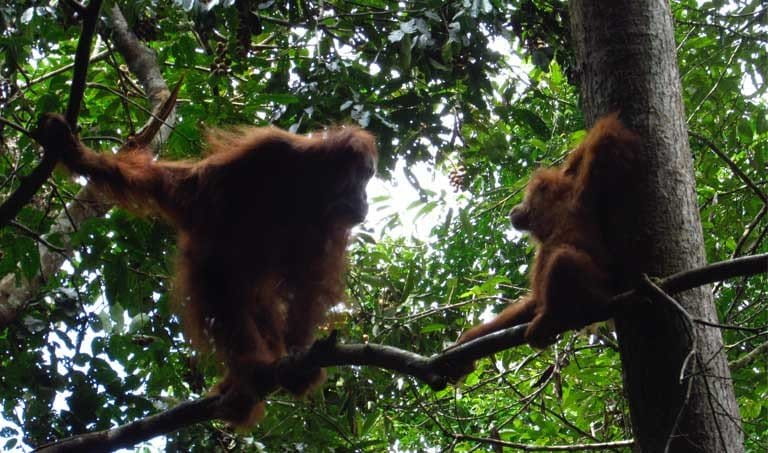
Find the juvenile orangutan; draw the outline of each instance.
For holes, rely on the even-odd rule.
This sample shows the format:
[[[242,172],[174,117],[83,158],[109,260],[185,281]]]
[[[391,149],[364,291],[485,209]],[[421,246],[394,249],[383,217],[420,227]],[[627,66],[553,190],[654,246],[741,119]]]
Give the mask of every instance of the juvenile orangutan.
[[[530,274],[530,292],[501,312],[495,319],[470,329],[461,335],[458,345],[493,332],[513,326],[531,322],[525,333],[525,340],[534,347],[543,348],[552,343],[558,334],[569,329],[576,329],[606,318],[608,301],[615,292],[611,275],[613,258],[604,241],[604,231],[622,194],[631,190],[633,162],[640,144],[639,137],[624,127],[615,113],[600,119],[579,146],[572,151],[562,166],[536,170],[528,184],[523,202],[512,209],[510,215],[511,223],[516,229],[529,232],[536,244],[536,253]]]

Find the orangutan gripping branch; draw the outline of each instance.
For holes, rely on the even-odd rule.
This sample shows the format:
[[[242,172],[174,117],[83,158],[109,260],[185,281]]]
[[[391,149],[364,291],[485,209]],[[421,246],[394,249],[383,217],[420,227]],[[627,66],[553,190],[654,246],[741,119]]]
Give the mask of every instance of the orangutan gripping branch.
[[[557,334],[569,329],[577,329],[606,317],[608,301],[615,291],[612,277],[613,257],[604,240],[605,228],[609,228],[614,209],[622,196],[632,190],[633,161],[640,145],[639,138],[621,124],[615,113],[599,120],[579,147],[572,151],[563,166],[536,170],[528,184],[523,202],[510,212],[511,223],[517,230],[529,231],[537,246],[536,254],[530,275],[530,293],[509,306],[490,322],[476,326],[463,333],[458,342],[460,344],[499,330],[530,322],[524,336],[531,346],[542,348],[552,343]]]
[[[216,390],[236,403],[226,418],[237,425],[247,425],[257,420],[263,412],[263,403],[249,390],[258,376],[291,351],[308,347],[328,308],[342,301],[346,249],[350,228],[363,220],[367,212],[366,185],[375,172],[377,153],[372,135],[355,127],[336,128],[306,138],[274,128],[245,128],[232,132],[213,132],[208,139],[211,155],[197,162],[156,162],[148,150],[142,149],[114,154],[95,153],[78,141],[60,115],[47,114],[41,118],[38,137],[42,144],[61,150],[61,160],[71,171],[83,175],[125,207],[162,216],[178,229],[178,256],[175,297],[188,337],[199,350],[213,349],[228,371]],[[279,384],[296,394],[303,394],[323,380],[325,374],[319,369],[293,376],[282,376]]]

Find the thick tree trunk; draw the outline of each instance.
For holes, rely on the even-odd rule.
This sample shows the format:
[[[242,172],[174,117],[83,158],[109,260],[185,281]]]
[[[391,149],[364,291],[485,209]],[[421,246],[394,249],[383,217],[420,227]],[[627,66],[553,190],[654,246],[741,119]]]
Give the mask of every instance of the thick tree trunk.
[[[671,14],[668,2],[645,0],[571,0],[571,24],[582,87],[582,100],[588,125],[603,114],[619,110],[625,124],[639,133],[645,145],[637,167],[643,180],[634,199],[627,203],[620,227],[605,235],[625,264],[623,279],[627,286],[636,284],[640,273],[663,276],[705,264],[702,234],[682,102]],[[621,348],[626,393],[629,399],[634,433],[638,445],[642,452],[743,452],[743,440],[737,404],[719,330],[713,328],[695,327],[670,303],[657,300],[635,308],[615,319]],[[716,322],[716,312],[709,287],[703,287],[680,294],[675,298],[692,317]],[[686,360],[692,348],[695,354]]]

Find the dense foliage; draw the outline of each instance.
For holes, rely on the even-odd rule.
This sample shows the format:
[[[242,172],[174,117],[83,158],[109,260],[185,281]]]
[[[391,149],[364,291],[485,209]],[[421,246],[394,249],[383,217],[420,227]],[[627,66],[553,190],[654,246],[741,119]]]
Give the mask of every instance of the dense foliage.
[[[131,28],[153,50],[169,87],[183,78],[174,130],[161,152],[165,158],[197,157],[201,152],[201,125],[272,124],[304,133],[330,123],[356,122],[378,134],[381,150],[380,175],[392,188],[378,183],[372,191],[372,219],[359,230],[351,251],[348,307],[328,328],[338,329],[344,342],[384,343],[428,355],[442,350],[465,329],[524,293],[532,246],[509,228],[507,216],[534,166],[556,162],[584,134],[565,3],[555,0],[419,0],[396,3],[381,0],[267,1],[140,0],[119,5]],[[73,253],[61,249],[54,219],[80,187],[80,182],[58,173],[0,234],[0,276],[11,275],[17,286],[41,272],[40,251],[68,254],[68,259],[11,324],[0,330],[2,434],[5,448],[38,445],[47,441],[129,422],[205,393],[217,374],[210,361],[191,352],[167,303],[174,249],[172,232],[159,221],[140,219],[120,209],[86,221],[72,237]],[[461,386],[435,392],[414,380],[374,368],[342,367],[331,369],[324,390],[301,402],[277,393],[269,400],[267,418],[248,436],[235,436],[218,423],[197,425],[168,436],[166,449],[208,451],[213,448],[285,450],[402,451],[491,449],[487,444],[461,435],[541,445],[604,442],[632,438],[627,406],[622,394],[619,356],[610,326],[600,326],[589,333],[567,334],[551,349],[514,348],[482,361]],[[678,52],[709,261],[768,251],[768,9],[761,0],[722,2],[673,1]],[[0,201],[6,198],[41,157],[28,132],[41,112],[65,110],[79,26],[71,2],[20,0],[0,5]],[[768,364],[764,353],[768,339],[768,276],[761,276],[714,285],[721,322],[754,330],[723,330],[750,452],[768,449]],[[110,42],[110,23],[102,23],[79,121],[83,140],[106,151],[147,120],[148,101]],[[762,345],[762,359],[739,361]]]

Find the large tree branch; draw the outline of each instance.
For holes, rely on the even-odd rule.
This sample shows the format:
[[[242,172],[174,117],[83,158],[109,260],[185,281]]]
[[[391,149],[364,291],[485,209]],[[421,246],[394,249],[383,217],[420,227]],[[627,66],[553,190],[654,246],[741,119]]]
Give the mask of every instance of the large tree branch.
[[[761,357],[765,360],[765,353],[768,352],[768,341],[759,345],[741,357],[737,359],[730,362],[729,364],[732,370],[736,370],[744,367],[749,364],[756,359]]]
[[[457,433],[453,433],[452,436],[456,441],[471,441],[477,443],[492,445],[511,448],[522,451],[543,451],[547,452],[560,451],[576,451],[580,452],[587,451],[616,450],[621,448],[633,446],[635,442],[633,439],[585,444],[553,445],[535,445],[512,442]]]
[[[41,243],[38,248],[40,256],[41,266],[39,273],[28,281],[18,282],[14,274],[8,274],[0,278],[0,328],[14,321],[29,301],[34,299],[40,289],[50,277],[59,271],[64,261],[72,252],[68,239],[70,233],[76,230],[78,225],[90,218],[104,215],[113,206],[89,183],[76,195],[76,199],[56,217],[48,235],[60,235],[67,253],[63,254],[56,250],[51,250]],[[124,57],[131,71],[136,75],[152,105],[154,111],[158,111],[170,94],[161,74],[154,52],[138,40],[131,30],[116,3],[106,11],[115,47]],[[171,129],[164,126],[155,137],[153,143],[159,143],[165,140]],[[172,111],[165,122],[173,124],[174,118]],[[49,176],[49,171],[43,180]]]
[[[715,263],[692,270],[680,272],[659,280],[658,285],[666,292],[672,294],[707,284],[721,281],[740,276],[749,276],[763,273],[768,275],[768,253],[747,256]],[[636,296],[638,291],[634,290],[614,296],[611,302],[615,309],[621,309],[620,304]]]
[[[140,41],[130,28],[116,2],[108,11],[108,16],[111,27],[112,36],[115,47],[125,59],[130,71],[138,77],[143,88],[153,107],[159,106],[168,95],[168,88],[162,74],[154,52]]]
[[[377,367],[415,377],[437,391],[447,386],[448,376],[455,375],[456,364],[464,364],[503,350],[526,343],[523,336],[528,324],[523,324],[484,336],[429,357],[390,346],[373,344],[338,344],[334,333],[328,338],[319,340],[307,351],[286,357],[273,366],[272,376],[254,379],[254,393],[265,396],[276,389],[279,375],[296,373],[310,368],[351,365]],[[195,401],[185,402],[164,412],[109,430],[76,436],[43,446],[36,450],[42,452],[102,451],[126,447],[162,434],[166,434],[192,424],[217,418],[217,414],[224,413],[223,406],[227,402],[220,396],[210,396]],[[692,270],[678,273],[656,281],[655,285],[669,293],[676,293],[706,284],[738,276],[747,276],[763,273],[768,274],[768,253],[713,264]],[[616,296],[612,299],[615,310],[620,310],[636,296],[641,296],[645,290],[643,286]],[[602,449],[600,444],[593,449]],[[560,450],[570,451],[565,447]]]
[[[656,284],[665,292],[669,294],[677,293],[703,285],[728,279],[739,276],[748,276],[762,273],[768,275],[768,253],[764,253],[715,263],[692,270],[677,273],[657,281]],[[450,365],[451,361],[462,363],[480,358],[505,349],[525,343],[522,336],[527,324],[514,327],[487,335],[455,347],[450,350],[451,354],[443,358]],[[625,304],[644,294],[642,287],[616,295],[611,300],[610,307],[611,312],[605,315],[603,319],[593,319],[594,323],[606,319],[623,310]]]

